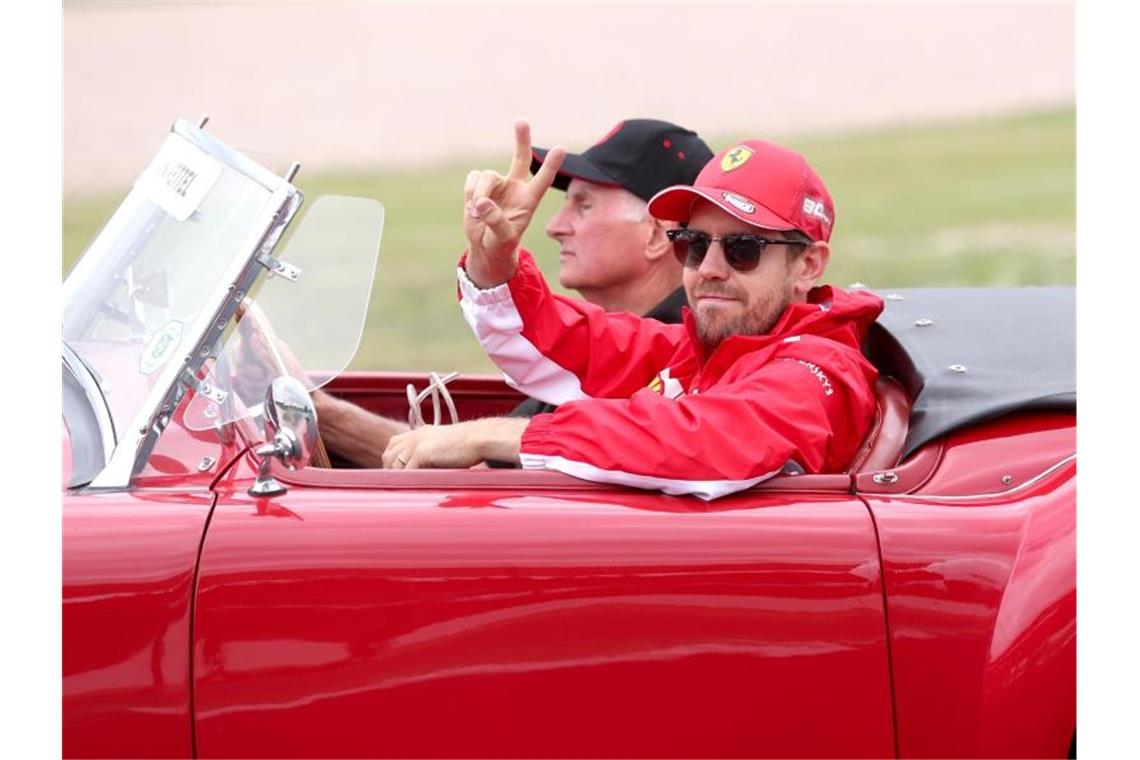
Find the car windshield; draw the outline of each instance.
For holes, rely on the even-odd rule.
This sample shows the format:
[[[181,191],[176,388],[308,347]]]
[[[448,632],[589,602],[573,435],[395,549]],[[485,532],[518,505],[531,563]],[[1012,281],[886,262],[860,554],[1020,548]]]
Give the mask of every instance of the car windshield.
[[[290,363],[276,362],[239,339],[253,320],[236,329],[230,316],[239,302],[273,326],[287,356],[315,372],[309,388],[328,381],[347,365],[359,342],[369,299],[384,216],[383,206],[374,200],[338,197],[318,198],[288,234],[280,256],[269,257],[302,198],[290,184],[200,131],[180,122],[64,282],[64,351],[97,388],[92,404],[100,394],[113,428],[113,446],[129,442],[133,459],[135,446],[154,420],[168,414],[179,384],[210,392],[195,394],[184,418],[193,428],[208,428],[257,411],[266,388]]]
[[[274,213],[274,193],[266,186],[198,149],[180,134],[172,134],[69,275],[64,286],[63,339],[93,373],[106,400],[116,430],[125,430],[163,375],[161,370],[173,360],[182,361],[185,348],[193,345],[197,326],[217,309],[219,288],[225,290],[225,281],[267,228],[265,217]]]

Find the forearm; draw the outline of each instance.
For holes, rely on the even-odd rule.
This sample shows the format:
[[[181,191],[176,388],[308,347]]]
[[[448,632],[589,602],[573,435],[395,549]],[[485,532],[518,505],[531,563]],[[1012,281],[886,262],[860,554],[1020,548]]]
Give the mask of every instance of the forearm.
[[[406,431],[410,428],[406,423],[375,414],[349,402],[338,399],[320,390],[313,392],[314,402],[316,406],[321,437],[331,451],[361,467],[370,468],[379,468],[383,466],[381,457],[392,436]]]

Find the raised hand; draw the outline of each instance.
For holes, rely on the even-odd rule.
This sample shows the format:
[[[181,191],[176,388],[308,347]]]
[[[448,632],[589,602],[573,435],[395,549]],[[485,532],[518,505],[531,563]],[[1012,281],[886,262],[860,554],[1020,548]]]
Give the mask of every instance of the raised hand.
[[[486,288],[508,281],[517,268],[517,254],[519,243],[545,193],[551,185],[565,157],[565,151],[560,145],[550,149],[538,173],[532,178],[528,174],[532,156],[530,128],[526,120],[515,123],[515,152],[506,177],[492,170],[470,171],[465,184],[463,225],[469,248],[466,270],[469,278],[479,287]]]

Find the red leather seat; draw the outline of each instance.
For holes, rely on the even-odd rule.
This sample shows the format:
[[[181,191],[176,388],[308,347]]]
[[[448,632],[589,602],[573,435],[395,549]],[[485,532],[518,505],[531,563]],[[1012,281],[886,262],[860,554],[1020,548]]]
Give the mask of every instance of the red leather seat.
[[[881,375],[876,384],[876,412],[871,428],[856,453],[847,472],[858,472],[884,470],[894,467],[900,459],[909,428],[910,400],[901,385],[892,378]]]

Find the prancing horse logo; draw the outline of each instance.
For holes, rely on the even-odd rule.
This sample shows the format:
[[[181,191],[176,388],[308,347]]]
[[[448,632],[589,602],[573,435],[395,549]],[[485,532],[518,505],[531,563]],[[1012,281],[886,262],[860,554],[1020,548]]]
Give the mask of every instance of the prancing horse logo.
[[[738,168],[744,164],[753,154],[752,150],[744,146],[737,146],[726,153],[722,159],[721,164],[722,171],[727,172]]]

